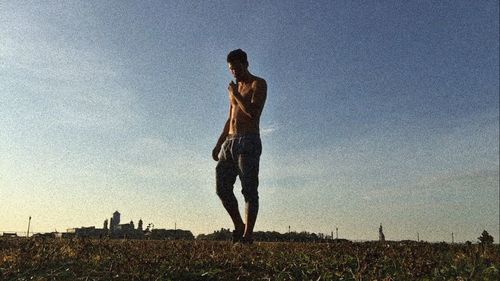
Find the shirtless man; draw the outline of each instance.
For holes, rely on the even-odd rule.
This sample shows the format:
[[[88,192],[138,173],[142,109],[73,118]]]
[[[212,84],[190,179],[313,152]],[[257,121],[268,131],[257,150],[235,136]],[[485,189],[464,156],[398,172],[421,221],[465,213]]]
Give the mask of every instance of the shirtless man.
[[[227,59],[228,67],[236,82],[231,81],[228,87],[230,108],[228,119],[212,153],[213,160],[218,161],[216,168],[216,192],[230,216],[234,224],[233,243],[239,242],[249,244],[253,243],[253,231],[259,207],[258,184],[259,161],[262,148],[259,132],[259,122],[266,98],[267,92],[267,86],[265,80],[251,74],[248,70],[247,54],[240,49],[229,52]],[[233,192],[233,187],[238,175],[240,179],[244,198],[246,203],[245,210],[245,223],[241,218],[236,197]]]

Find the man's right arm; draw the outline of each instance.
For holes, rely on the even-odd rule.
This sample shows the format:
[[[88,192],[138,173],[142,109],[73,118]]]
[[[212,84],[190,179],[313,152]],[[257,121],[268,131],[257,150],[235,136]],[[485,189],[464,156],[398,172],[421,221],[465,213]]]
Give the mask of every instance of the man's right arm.
[[[229,125],[230,119],[229,117],[225,124],[224,128],[219,138],[215,147],[212,152],[212,156],[215,161],[218,161],[218,155],[220,151],[221,147],[227,136],[229,132]]]

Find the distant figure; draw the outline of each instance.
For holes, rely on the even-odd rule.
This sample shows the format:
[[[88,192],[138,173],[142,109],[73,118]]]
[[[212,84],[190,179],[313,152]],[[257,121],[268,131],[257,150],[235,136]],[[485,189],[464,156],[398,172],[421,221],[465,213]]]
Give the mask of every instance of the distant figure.
[[[227,59],[228,67],[235,80],[230,82],[228,86],[229,102],[230,106],[228,119],[212,153],[213,160],[218,161],[216,168],[216,192],[230,216],[234,224],[233,243],[239,242],[250,245],[253,241],[253,231],[259,207],[258,184],[259,163],[262,147],[259,132],[259,122],[267,94],[267,85],[265,80],[251,74],[248,70],[247,54],[240,49],[229,52]],[[246,215],[245,224],[242,220],[238,207],[238,203],[233,191],[234,184],[238,175],[239,176],[246,205],[245,211]]]
[[[379,241],[381,242],[385,242],[385,236],[383,232],[382,224],[380,224],[379,231]]]

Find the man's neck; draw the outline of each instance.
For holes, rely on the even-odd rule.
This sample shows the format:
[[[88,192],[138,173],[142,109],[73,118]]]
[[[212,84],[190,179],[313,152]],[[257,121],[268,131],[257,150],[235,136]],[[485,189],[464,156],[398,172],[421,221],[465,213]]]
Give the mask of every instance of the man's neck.
[[[252,77],[252,76],[248,71],[246,74],[241,77],[241,79],[236,80],[239,82],[245,83],[250,81]]]

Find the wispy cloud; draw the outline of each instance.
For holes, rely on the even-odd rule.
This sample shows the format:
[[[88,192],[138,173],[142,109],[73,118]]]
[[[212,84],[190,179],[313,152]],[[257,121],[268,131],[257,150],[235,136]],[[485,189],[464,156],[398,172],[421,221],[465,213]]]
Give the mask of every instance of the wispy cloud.
[[[260,128],[260,132],[262,136],[267,136],[271,135],[277,131],[279,130],[279,126],[276,124],[268,124],[270,125],[265,125]]]

